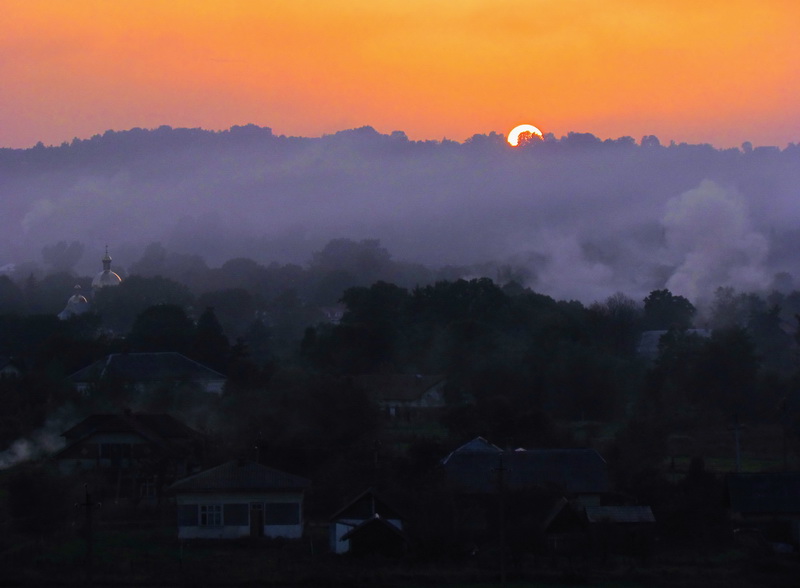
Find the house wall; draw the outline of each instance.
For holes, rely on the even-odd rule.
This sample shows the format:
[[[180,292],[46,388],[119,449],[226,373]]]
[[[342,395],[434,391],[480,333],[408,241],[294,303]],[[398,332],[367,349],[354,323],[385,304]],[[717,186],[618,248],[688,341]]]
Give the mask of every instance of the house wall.
[[[124,432],[126,433],[103,433],[94,435],[69,450],[68,456],[59,457],[58,462],[59,471],[63,474],[68,474],[78,471],[99,468],[103,469],[116,468],[130,468],[137,457],[142,457],[139,453],[142,446],[149,445],[149,441],[134,433]],[[115,459],[103,457],[102,445],[130,445],[130,457],[120,457]]]
[[[347,553],[350,549],[350,540],[341,541],[341,538],[347,533],[355,527],[364,522],[364,519],[338,519],[330,524],[329,531],[329,548],[332,553],[340,554]],[[384,519],[398,529],[402,530],[402,521],[398,519]]]
[[[264,514],[263,537],[298,539],[302,537],[304,524],[302,504],[304,495],[300,492],[273,493],[181,494],[176,497],[178,508],[178,538],[183,539],[231,539],[251,536],[250,508],[252,504],[261,504]],[[295,505],[297,509],[297,522],[290,524],[280,524],[270,520],[271,505]],[[200,525],[200,505],[222,505],[222,524],[205,526]]]

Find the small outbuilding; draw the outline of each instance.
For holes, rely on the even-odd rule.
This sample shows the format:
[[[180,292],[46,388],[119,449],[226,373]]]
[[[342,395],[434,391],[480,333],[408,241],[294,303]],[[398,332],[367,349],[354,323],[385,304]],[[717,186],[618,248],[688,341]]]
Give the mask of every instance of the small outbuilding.
[[[403,518],[398,512],[377,494],[373,488],[368,488],[349,502],[332,516],[329,527],[330,551],[338,554],[374,548],[395,553],[398,549],[403,552],[406,543],[403,531]]]
[[[349,553],[355,556],[378,555],[389,557],[402,557],[407,551],[409,542],[404,532],[393,523],[376,514],[371,518],[361,523],[349,531],[340,540],[349,544]]]

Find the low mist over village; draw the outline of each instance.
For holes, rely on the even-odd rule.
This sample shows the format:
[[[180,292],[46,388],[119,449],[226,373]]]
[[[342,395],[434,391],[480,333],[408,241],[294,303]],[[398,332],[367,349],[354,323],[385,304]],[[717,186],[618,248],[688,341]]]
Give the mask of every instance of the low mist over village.
[[[791,586],[800,571],[800,307],[799,212],[800,148],[663,144],[656,136],[602,140],[588,133],[526,135],[517,148],[495,133],[457,141],[417,141],[365,127],[312,139],[279,135],[250,124],[221,132],[163,127],[106,133],[58,146],[0,150],[0,580],[15,585],[140,585],[413,586],[468,585]]]

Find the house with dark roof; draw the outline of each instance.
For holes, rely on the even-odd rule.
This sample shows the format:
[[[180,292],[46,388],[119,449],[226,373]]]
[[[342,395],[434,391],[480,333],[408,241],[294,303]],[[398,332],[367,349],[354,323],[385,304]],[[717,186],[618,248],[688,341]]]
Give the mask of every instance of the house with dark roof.
[[[585,505],[599,504],[610,488],[606,463],[596,451],[587,449],[503,450],[480,436],[458,448],[441,460],[444,483],[450,496],[449,501],[453,508],[454,526],[464,540],[477,545],[496,536],[499,504],[501,499],[510,510],[506,516],[521,533],[527,533],[532,539],[543,532],[542,525],[559,501],[569,503],[571,508],[581,512]]]
[[[332,515],[329,526],[330,552],[340,554],[351,551],[351,538],[356,537],[356,542],[367,536],[383,536],[388,550],[395,552],[396,542],[407,543],[403,530],[403,517],[382,498],[378,496],[373,488],[368,488],[345,505]],[[366,541],[362,548],[368,549],[370,541]],[[388,533],[381,527],[392,526]]]
[[[65,474],[94,472],[105,482],[105,493],[112,492],[115,498],[125,497],[136,502],[157,502],[162,495],[162,489],[176,480],[200,469],[203,460],[205,444],[204,436],[170,415],[137,413],[126,411],[120,414],[92,414],[61,434],[66,443],[65,447],[52,456],[60,471]]]
[[[227,377],[177,352],[152,352],[150,353],[122,353],[112,354],[72,374],[69,379],[79,391],[86,392],[102,382],[116,382],[122,385],[129,385],[140,391],[150,391],[162,388],[187,388],[196,389],[211,393],[222,394]]]
[[[506,491],[517,491],[529,489],[551,490],[577,500],[583,505],[599,504],[601,498],[610,488],[607,464],[597,451],[590,449],[527,449],[503,450],[479,437],[455,450],[441,461],[448,485],[455,491],[464,494],[496,494],[501,480]]]
[[[366,391],[370,398],[391,418],[399,417],[411,420],[432,412],[445,406],[444,391],[445,380],[443,376],[433,375],[407,374],[370,374],[354,377],[354,383]]]
[[[600,556],[607,556],[613,553],[645,557],[653,548],[655,536],[655,520],[650,506],[628,505],[604,505],[583,507],[562,497],[553,506],[551,511],[543,520],[541,526],[546,543],[547,552],[554,555],[567,556],[584,556],[592,554]]]
[[[169,492],[175,495],[178,509],[178,538],[183,539],[233,539],[247,537],[259,537],[300,539],[303,535],[304,523],[303,506],[305,493],[311,484],[306,478],[283,472],[248,460],[234,460],[177,481],[169,488]]]

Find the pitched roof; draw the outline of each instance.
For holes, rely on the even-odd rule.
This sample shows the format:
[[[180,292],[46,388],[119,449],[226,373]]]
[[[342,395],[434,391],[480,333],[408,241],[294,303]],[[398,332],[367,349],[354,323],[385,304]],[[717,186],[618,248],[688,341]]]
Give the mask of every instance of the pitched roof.
[[[590,523],[654,523],[655,519],[650,506],[587,506],[585,510],[587,518]]]
[[[730,474],[727,478],[727,483],[731,510],[745,514],[794,513],[800,513],[800,472],[776,472],[772,473]]]
[[[367,532],[367,530],[379,528],[381,530],[395,535],[408,543],[407,535],[400,529],[377,514],[365,520],[354,527],[342,536],[339,540],[344,541],[352,539],[355,536]]]
[[[233,460],[175,482],[168,490],[177,493],[234,492],[257,491],[301,490],[306,488],[311,484],[308,479],[271,468],[251,461],[241,460]]]
[[[84,419],[66,431],[61,434],[69,440],[79,439],[95,433],[104,432],[135,432],[147,437],[171,438],[175,439],[186,438],[198,438],[200,434],[172,416],[167,414],[156,414],[125,412],[127,413],[101,414],[94,414]]]
[[[403,517],[391,506],[384,500],[376,494],[374,488],[368,488],[346,504],[330,517],[331,520],[342,519],[361,519],[365,520],[376,515],[380,516],[387,519],[402,519]]]
[[[107,378],[114,378],[127,381],[146,382],[171,380],[214,381],[227,378],[223,375],[177,352],[153,352],[151,353],[128,353],[112,354],[72,374],[69,379],[74,382],[92,382]]]
[[[403,401],[408,402],[418,400],[429,390],[445,380],[443,376],[439,375],[397,374],[369,374],[355,377],[354,382],[361,387],[374,399],[380,401]]]
[[[481,438],[477,438],[447,456],[442,462],[448,479],[459,491],[470,493],[494,493],[497,489],[499,468],[503,468],[504,483],[507,489],[514,490],[536,487],[552,487],[568,494],[594,494],[609,491],[609,482],[606,461],[594,449],[548,449],[503,451]]]
[[[57,458],[68,454],[71,449],[85,440],[99,433],[133,433],[158,446],[169,455],[178,456],[186,453],[186,448],[181,446],[182,442],[200,440],[203,435],[168,414],[144,414],[127,412],[119,414],[97,414],[91,415],[61,434],[67,440],[67,446],[55,453],[53,457]]]

